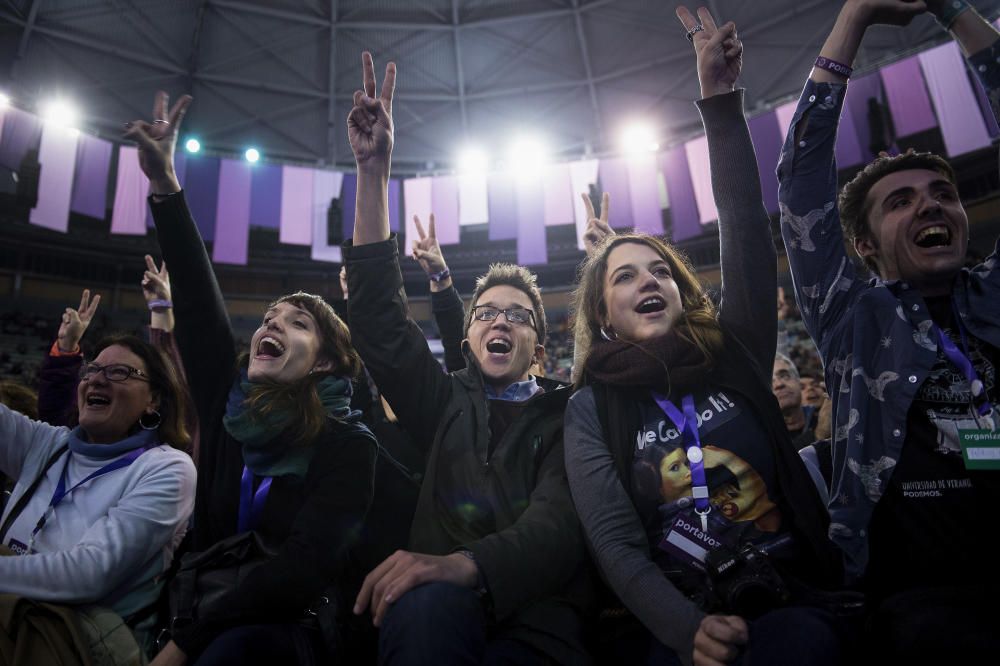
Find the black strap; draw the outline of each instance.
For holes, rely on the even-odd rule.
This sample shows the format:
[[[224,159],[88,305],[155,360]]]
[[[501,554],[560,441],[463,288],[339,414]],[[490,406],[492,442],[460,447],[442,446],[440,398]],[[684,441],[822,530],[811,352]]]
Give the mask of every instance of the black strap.
[[[68,449],[68,445],[64,445],[54,452],[43,468],[40,474],[20,497],[5,520],[0,530],[0,543],[2,543],[10,527],[23,510],[35,491],[47,474],[50,469],[55,463]]]

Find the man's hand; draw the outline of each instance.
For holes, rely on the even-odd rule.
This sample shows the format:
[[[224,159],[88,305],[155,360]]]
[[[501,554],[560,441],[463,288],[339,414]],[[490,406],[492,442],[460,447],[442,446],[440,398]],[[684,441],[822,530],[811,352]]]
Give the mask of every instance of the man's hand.
[[[742,647],[746,645],[749,637],[747,624],[743,619],[737,616],[709,615],[703,619],[694,639],[694,666],[722,666],[730,662],[737,657]]]
[[[431,213],[429,219],[429,224],[426,234],[418,216],[414,215],[414,222],[420,240],[414,240],[412,247],[412,256],[417,261],[428,276],[434,273],[439,273],[447,269],[447,265],[444,259],[440,246],[436,237],[435,216]]]
[[[374,626],[380,626],[389,606],[414,587],[431,582],[447,582],[470,588],[474,587],[478,579],[477,566],[471,559],[457,552],[446,556],[435,556],[399,550],[385,560],[366,577],[357,598],[353,611],[358,616],[370,607]]]
[[[69,308],[65,309],[57,335],[57,344],[60,351],[69,353],[77,350],[79,343],[90,324],[96,312],[101,299],[101,295],[95,295],[92,300],[89,289],[83,289],[78,309]]]
[[[694,33],[692,39],[697,58],[697,68],[701,90],[702,98],[734,91],[742,66],[743,45],[737,36],[735,23],[729,22],[718,28],[708,9],[702,7],[697,10],[697,20],[686,7],[680,5],[675,12],[688,33],[700,24],[703,29]]]
[[[779,286],[777,289],[777,317],[778,321],[790,319],[792,314],[792,308],[786,299],[786,295],[783,287]]]
[[[388,172],[394,136],[392,113],[392,99],[395,85],[396,71],[395,63],[391,62],[387,64],[380,95],[376,97],[376,82],[372,55],[367,51],[362,54],[363,70],[363,89],[354,92],[354,105],[348,117],[348,129],[349,141],[356,159],[358,169],[377,173]]]
[[[599,217],[593,207],[590,197],[587,193],[581,193],[586,209],[588,220],[583,236],[586,254],[589,256],[605,237],[615,235],[608,222],[609,214],[609,194],[604,192],[602,198],[601,211]]]
[[[152,193],[161,195],[177,192],[181,189],[174,170],[174,153],[177,139],[184,116],[193,98],[189,95],[183,95],[167,113],[169,97],[165,91],[158,91],[155,96],[153,111],[153,121],[135,120],[126,124],[126,130],[123,136],[136,141],[141,169],[150,181]]]

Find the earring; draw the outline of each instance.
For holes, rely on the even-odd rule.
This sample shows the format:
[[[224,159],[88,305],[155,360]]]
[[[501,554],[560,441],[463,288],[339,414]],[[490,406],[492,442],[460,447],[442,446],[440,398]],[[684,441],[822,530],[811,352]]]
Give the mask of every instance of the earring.
[[[139,426],[145,430],[155,430],[162,424],[162,418],[159,412],[155,410],[149,413],[145,413],[139,418]]]
[[[602,336],[605,340],[612,341],[616,341],[618,338],[617,333],[616,335],[612,329],[610,336],[603,326],[599,328]]]

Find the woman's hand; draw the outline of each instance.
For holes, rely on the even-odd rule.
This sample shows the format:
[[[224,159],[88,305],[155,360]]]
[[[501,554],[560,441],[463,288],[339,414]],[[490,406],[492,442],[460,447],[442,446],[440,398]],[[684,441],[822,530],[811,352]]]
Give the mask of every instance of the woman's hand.
[[[703,619],[694,639],[694,656],[693,661],[696,666],[722,666],[734,660],[748,641],[749,637],[747,623],[739,616],[709,615]]]
[[[436,237],[435,216],[431,213],[429,219],[429,224],[426,234],[418,217],[414,214],[414,221],[419,238],[412,243],[412,256],[417,261],[428,276],[434,273],[439,273],[447,269],[447,265],[444,259],[440,246]]]
[[[585,193],[581,193],[586,209],[588,220],[583,236],[586,254],[589,256],[603,239],[608,236],[615,235],[608,222],[609,216],[609,193],[603,192],[601,210],[599,217],[595,211],[589,195]]]
[[[376,82],[372,55],[367,51],[362,54],[364,89],[354,92],[354,105],[348,117],[348,130],[349,140],[359,170],[379,175],[388,174],[394,135],[392,115],[392,99],[395,85],[396,69],[395,63],[391,62],[387,64],[380,95],[376,97]]]
[[[703,7],[697,10],[697,20],[686,7],[680,5],[675,12],[689,35],[695,29],[691,39],[697,55],[697,66],[702,98],[733,92],[742,67],[743,45],[738,38],[735,24],[731,21],[718,28],[709,10]],[[702,29],[697,31],[699,24]]]
[[[187,656],[173,641],[169,641],[151,662],[149,666],[184,666],[187,662]]]
[[[171,291],[169,275],[164,261],[157,269],[154,259],[149,255],[145,255],[146,268],[141,283],[144,298],[148,306],[153,301],[171,301]]]
[[[57,346],[60,351],[71,353],[77,351],[79,347],[79,343],[93,318],[96,312],[101,299],[99,293],[92,298],[89,289],[83,289],[78,309],[69,308],[65,309],[57,335]]]
[[[182,121],[187,109],[193,98],[189,95],[183,95],[167,113],[169,97],[165,91],[157,91],[154,101],[153,121],[137,120],[126,123],[126,130],[123,136],[136,141],[141,169],[150,181],[152,193],[162,195],[177,192],[181,189],[174,170],[174,152]]]

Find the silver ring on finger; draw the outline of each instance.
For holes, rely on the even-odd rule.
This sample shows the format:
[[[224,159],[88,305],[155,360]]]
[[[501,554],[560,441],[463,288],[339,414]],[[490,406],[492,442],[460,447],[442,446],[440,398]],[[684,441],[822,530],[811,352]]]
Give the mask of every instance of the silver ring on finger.
[[[157,119],[153,121],[153,124],[164,124],[168,125],[170,124],[168,120],[161,119]]]
[[[704,25],[699,24],[694,27],[686,32],[686,37],[689,42],[693,43],[693,39],[695,34],[699,32],[704,31]]]

